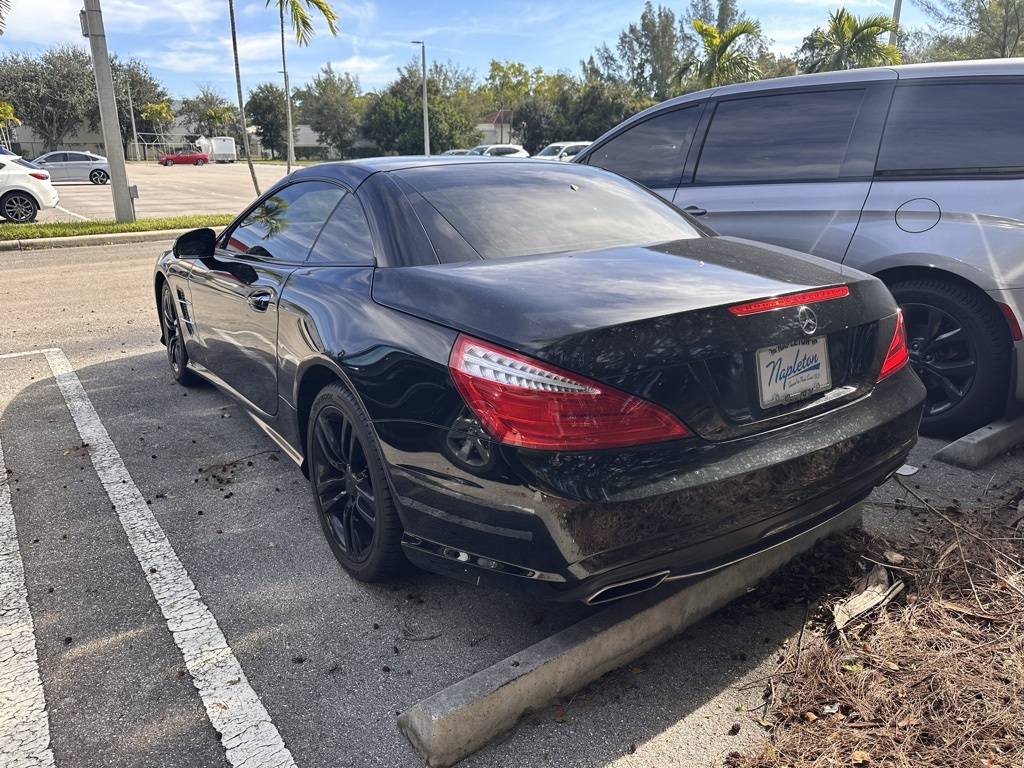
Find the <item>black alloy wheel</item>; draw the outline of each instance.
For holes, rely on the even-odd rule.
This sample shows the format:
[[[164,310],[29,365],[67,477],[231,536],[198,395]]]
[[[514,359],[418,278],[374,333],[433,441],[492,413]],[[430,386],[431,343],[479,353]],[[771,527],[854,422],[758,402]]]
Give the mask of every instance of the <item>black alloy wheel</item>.
[[[469,409],[466,407],[461,409],[445,434],[442,451],[453,464],[461,469],[485,477],[491,476],[498,465],[497,451],[492,440],[478,420],[473,416]]]
[[[0,198],[0,215],[9,221],[16,223],[27,223],[35,220],[38,207],[33,197],[27,193],[18,191],[12,191]]]
[[[356,579],[366,582],[376,582],[392,578],[402,571],[405,561],[401,548],[402,527],[387,480],[377,441],[370,424],[354,396],[340,384],[330,384],[319,393],[311,410],[307,439],[307,455],[310,481],[321,525],[331,549],[339,563]]]
[[[181,331],[181,326],[170,285],[165,282],[162,290],[160,315],[163,334],[168,360],[172,375],[176,382],[184,386],[190,386],[198,382],[197,376],[187,367],[188,357]]]
[[[988,424],[1003,413],[1008,395],[1011,344],[1005,321],[984,294],[951,281],[932,279],[898,282],[889,287],[903,312],[911,366],[928,390],[920,432],[930,435],[957,437]]]
[[[95,169],[90,172],[89,179],[93,184],[100,185],[106,184],[109,178],[108,174],[103,169]]]

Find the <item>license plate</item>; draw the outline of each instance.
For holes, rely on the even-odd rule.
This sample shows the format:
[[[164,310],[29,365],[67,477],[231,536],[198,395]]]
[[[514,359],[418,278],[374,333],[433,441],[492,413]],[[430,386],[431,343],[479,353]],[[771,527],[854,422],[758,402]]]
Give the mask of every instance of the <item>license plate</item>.
[[[832,386],[826,337],[815,337],[798,342],[759,349],[756,354],[758,371],[758,385],[761,408],[768,408],[791,401],[807,397],[817,392],[827,390]]]

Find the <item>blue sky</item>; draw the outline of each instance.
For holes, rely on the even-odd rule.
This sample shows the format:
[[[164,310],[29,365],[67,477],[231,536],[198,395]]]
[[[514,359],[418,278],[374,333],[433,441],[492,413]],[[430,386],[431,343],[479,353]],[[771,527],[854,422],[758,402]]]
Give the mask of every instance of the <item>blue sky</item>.
[[[410,40],[425,40],[428,60],[452,61],[484,78],[491,59],[520,61],[551,72],[563,69],[577,75],[580,61],[604,41],[613,46],[620,32],[642,14],[644,0],[533,1],[484,4],[473,0],[346,0],[330,2],[340,17],[340,33],[335,39],[321,22],[311,46],[299,49],[288,32],[289,75],[292,86],[303,86],[325,63],[358,76],[364,92],[379,89],[395,78],[395,70],[421,54]],[[193,96],[199,84],[210,85],[232,100],[235,91],[226,0],[101,0],[109,51],[143,60],[174,97]],[[64,42],[85,46],[77,16],[83,0],[12,0],[13,8],[0,43],[0,51],[36,52]],[[778,53],[791,53],[812,27],[825,23],[829,11],[843,5],[858,16],[892,12],[891,4],[866,0],[791,0],[776,2],[740,0],[740,8],[759,20]],[[280,39],[276,8],[267,8],[263,0],[235,0],[244,89],[269,81],[280,82]],[[925,26],[926,19],[910,0],[903,0],[902,20],[905,26]],[[665,3],[681,16],[689,6],[688,2]]]

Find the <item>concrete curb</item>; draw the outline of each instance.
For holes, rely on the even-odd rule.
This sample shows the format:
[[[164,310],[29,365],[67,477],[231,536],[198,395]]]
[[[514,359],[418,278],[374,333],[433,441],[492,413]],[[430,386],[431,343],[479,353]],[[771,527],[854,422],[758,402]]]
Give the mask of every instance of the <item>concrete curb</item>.
[[[665,596],[664,590],[656,590],[619,603],[437,693],[413,706],[399,717],[397,724],[430,768],[447,768],[486,745],[489,741],[513,728],[522,717],[543,708],[555,699],[573,693],[610,670],[620,667],[663,643],[746,592],[749,588],[827,535],[861,525],[862,509],[859,505],[797,537],[751,557]]]
[[[100,245],[111,244],[173,240],[190,229],[182,229],[85,235],[66,237],[40,238],[8,241],[0,241],[0,252]]]
[[[979,429],[953,442],[936,452],[933,458],[948,464],[971,470],[975,470],[1024,441],[1024,417],[1011,420],[1000,420]]]

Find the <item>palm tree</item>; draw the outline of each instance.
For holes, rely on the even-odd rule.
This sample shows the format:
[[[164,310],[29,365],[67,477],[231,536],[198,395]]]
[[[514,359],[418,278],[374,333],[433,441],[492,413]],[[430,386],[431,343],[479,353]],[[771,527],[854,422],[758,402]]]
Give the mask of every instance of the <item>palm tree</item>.
[[[239,116],[244,150],[251,177],[257,196],[261,195],[250,150],[244,107],[240,70],[234,9],[233,0],[228,0],[231,37],[239,108]]]
[[[0,0],[0,35],[4,33],[7,18],[11,10],[11,0]]]
[[[266,7],[276,1],[279,10],[281,38],[282,68],[285,89],[287,124],[287,168],[289,173],[295,160],[292,118],[292,102],[286,64],[285,29],[284,19],[285,5],[288,6],[292,27],[295,33],[297,43],[301,46],[308,45],[314,33],[312,20],[307,9],[313,9],[319,12],[327,23],[332,36],[337,36],[338,31],[336,23],[338,17],[325,0],[266,0]]]
[[[692,24],[702,42],[704,57],[690,56],[681,63],[674,76],[675,87],[680,91],[685,80],[692,77],[701,88],[709,88],[732,83],[758,79],[760,74],[755,57],[737,47],[736,42],[745,36],[757,38],[761,35],[760,25],[757,21],[743,20],[721,30],[694,17]]]
[[[844,8],[829,13],[829,22],[826,29],[817,29],[805,39],[801,50],[808,57],[802,69],[807,72],[822,72],[901,63],[901,54],[895,45],[881,42],[880,37],[885,34],[898,32],[898,24],[890,17],[883,14],[858,19]]]

